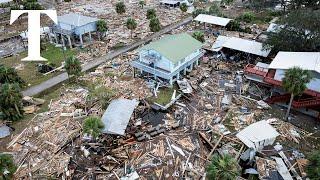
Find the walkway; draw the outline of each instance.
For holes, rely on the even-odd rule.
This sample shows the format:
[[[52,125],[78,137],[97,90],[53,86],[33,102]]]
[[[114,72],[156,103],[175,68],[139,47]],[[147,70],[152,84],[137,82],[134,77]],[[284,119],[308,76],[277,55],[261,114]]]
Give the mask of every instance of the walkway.
[[[142,40],[120,49],[98,58],[92,62],[83,65],[82,67],[82,71],[84,72],[94,68],[105,62],[114,58],[124,53],[134,49],[152,40],[153,39],[171,31],[172,30],[189,23],[193,20],[191,16],[186,18],[175,24],[170,25],[166,27],[158,32]],[[30,88],[21,93],[25,96],[32,96],[36,95],[61,83],[67,80],[68,76],[66,72],[63,73],[58,75],[46,81],[45,81],[38,85],[33,86]]]

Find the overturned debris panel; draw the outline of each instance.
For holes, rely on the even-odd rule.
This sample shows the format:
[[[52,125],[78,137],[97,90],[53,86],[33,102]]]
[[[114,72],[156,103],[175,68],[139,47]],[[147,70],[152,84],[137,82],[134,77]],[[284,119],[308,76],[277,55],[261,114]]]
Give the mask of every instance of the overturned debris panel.
[[[124,135],[127,126],[131,116],[135,108],[139,103],[139,101],[135,100],[121,99],[117,99],[112,101],[105,112],[102,117],[102,120],[105,126],[103,130],[103,133],[111,134]]]
[[[258,151],[262,150],[264,146],[271,145],[273,144],[276,138],[279,134],[267,121],[263,120],[252,124],[247,127],[241,131],[236,135],[245,145]]]

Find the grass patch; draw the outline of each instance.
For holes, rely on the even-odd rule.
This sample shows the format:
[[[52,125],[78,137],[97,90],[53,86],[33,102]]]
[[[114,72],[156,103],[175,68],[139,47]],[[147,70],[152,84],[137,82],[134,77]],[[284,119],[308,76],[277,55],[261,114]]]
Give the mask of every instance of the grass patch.
[[[171,100],[172,96],[173,93],[176,88],[174,87],[170,88],[159,88],[159,92],[157,93],[157,97],[152,97],[148,100],[152,103],[157,103],[164,106],[164,105],[168,104]],[[178,93],[178,91],[176,94],[177,97]]]
[[[22,66],[21,70],[18,69],[17,71],[20,77],[26,82],[28,86],[31,86],[39,84],[44,81],[49,79],[54,76],[58,74],[60,72],[53,73],[45,76],[37,70],[37,62],[22,62],[21,59],[26,57],[27,56],[27,52],[26,51],[19,54],[20,55],[13,56],[0,60],[0,64],[2,64],[8,67],[13,67]],[[41,52],[42,57],[48,59],[48,63],[57,67],[62,65],[60,64],[64,61],[64,57],[62,49],[50,44],[51,45],[47,45],[47,49]],[[77,54],[75,50],[74,50],[67,49],[65,52],[66,57]]]

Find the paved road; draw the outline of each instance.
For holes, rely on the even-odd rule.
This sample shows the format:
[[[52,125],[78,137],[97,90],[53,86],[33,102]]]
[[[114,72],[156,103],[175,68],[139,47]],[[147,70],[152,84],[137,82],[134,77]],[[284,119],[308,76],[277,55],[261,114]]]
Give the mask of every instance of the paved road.
[[[120,55],[121,54],[134,49],[144,44],[161,35],[169,32],[172,30],[189,23],[192,21],[192,17],[188,17],[177,23],[172,25],[168,26],[160,31],[142,40],[120,49],[110,53],[97,59],[92,62],[89,63],[82,66],[82,71],[87,71],[96,67],[103,63],[116,57]],[[41,83],[41,84],[33,86],[30,88],[22,92],[24,96],[33,96],[53,87],[67,80],[68,76],[66,72],[65,72],[61,74]]]

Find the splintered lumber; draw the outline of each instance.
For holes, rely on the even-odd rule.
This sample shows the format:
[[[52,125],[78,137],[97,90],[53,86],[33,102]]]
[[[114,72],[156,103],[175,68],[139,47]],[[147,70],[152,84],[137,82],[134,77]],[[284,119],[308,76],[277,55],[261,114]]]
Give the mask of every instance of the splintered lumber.
[[[210,152],[207,157],[208,161],[210,159],[212,154],[220,143],[224,136],[225,135],[221,135],[219,139],[214,146]]]
[[[214,146],[206,137],[202,132],[199,132],[200,137],[205,140],[206,143],[211,146],[211,147],[213,150]]]
[[[286,156],[283,151],[281,151],[278,153],[280,156],[284,161],[288,168],[289,166],[290,170],[296,179],[301,180],[303,179],[299,176],[299,175],[295,169],[292,165],[291,163]]]

